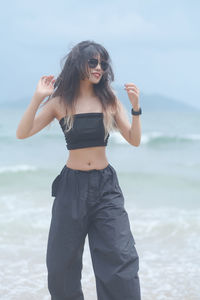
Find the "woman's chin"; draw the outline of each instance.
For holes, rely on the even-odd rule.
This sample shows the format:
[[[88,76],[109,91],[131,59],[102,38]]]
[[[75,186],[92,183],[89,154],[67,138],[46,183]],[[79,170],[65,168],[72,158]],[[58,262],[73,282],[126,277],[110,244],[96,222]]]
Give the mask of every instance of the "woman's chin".
[[[99,80],[98,78],[96,79],[91,77],[90,79],[89,77],[89,81],[94,84],[98,84],[100,82],[101,78]]]

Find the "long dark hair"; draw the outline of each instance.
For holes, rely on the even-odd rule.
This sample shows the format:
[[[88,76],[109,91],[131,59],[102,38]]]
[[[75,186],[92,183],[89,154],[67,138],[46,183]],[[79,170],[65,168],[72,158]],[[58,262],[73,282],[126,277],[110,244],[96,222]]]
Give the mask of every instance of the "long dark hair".
[[[117,102],[116,95],[114,90],[111,86],[111,82],[114,81],[114,75],[111,64],[111,59],[106,49],[101,45],[90,40],[86,40],[81,42],[74,46],[71,50],[61,61],[65,60],[64,65],[54,84],[55,91],[48,97],[47,101],[51,98],[58,96],[59,98],[59,102],[64,102],[66,109],[66,115],[64,119],[66,126],[66,131],[70,130],[73,125],[73,115],[75,112],[75,103],[78,98],[80,90],[80,80],[83,80],[87,77],[89,77],[88,68],[88,59],[95,57],[100,55],[100,59],[106,61],[109,65],[106,71],[104,71],[101,79],[98,83],[93,85],[95,95],[98,97],[101,102],[104,115],[105,138],[110,130],[117,130],[117,126],[115,121],[113,115],[117,108]]]

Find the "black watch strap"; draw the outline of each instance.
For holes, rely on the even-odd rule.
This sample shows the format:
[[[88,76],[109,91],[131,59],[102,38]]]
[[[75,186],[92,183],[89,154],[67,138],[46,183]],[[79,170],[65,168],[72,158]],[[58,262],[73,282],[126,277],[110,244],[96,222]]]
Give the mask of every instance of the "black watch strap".
[[[142,114],[142,111],[141,106],[138,111],[134,111],[132,107],[131,112],[131,114],[134,115],[138,115]]]

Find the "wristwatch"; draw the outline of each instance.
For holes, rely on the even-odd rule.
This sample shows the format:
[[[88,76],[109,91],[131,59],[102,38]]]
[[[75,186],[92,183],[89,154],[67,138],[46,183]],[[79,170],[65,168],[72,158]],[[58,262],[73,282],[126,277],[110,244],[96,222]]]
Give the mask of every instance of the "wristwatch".
[[[138,111],[134,111],[132,107],[131,112],[131,114],[134,115],[138,115],[142,114],[142,111],[141,106]]]

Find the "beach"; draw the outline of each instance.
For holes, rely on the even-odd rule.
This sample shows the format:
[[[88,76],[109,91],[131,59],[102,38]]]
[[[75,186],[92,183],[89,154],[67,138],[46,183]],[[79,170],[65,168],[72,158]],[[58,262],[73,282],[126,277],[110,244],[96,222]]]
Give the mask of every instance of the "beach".
[[[135,246],[140,257],[140,279],[142,300],[200,300],[200,289],[199,285],[200,275],[199,271],[200,261],[200,158],[200,112],[150,112],[146,111],[141,117],[142,125],[142,139],[139,147],[134,147],[127,143],[119,133],[111,133],[106,151],[109,162],[116,170],[125,201],[125,206],[129,216],[132,232],[136,242]],[[3,108],[0,113],[1,150],[0,165],[0,260],[0,295],[2,300],[26,300],[51,299],[47,287],[46,250],[53,198],[51,194],[51,184],[66,162],[68,154],[63,134],[56,119],[50,126],[34,136],[24,140],[17,140],[15,134],[18,123],[23,113],[23,109]],[[91,260],[87,236],[86,238],[83,259],[82,283],[85,300],[97,300],[94,273]]]

